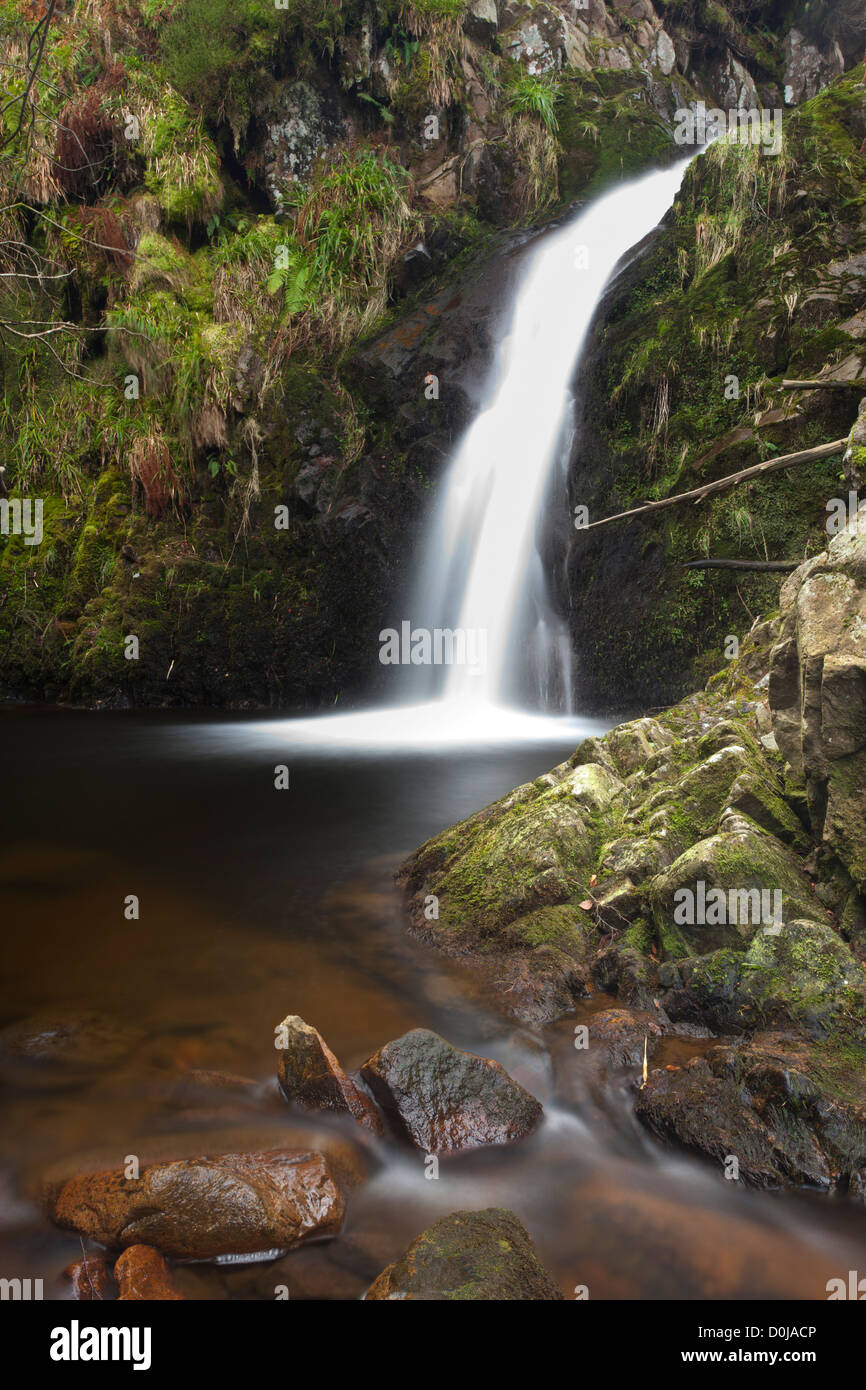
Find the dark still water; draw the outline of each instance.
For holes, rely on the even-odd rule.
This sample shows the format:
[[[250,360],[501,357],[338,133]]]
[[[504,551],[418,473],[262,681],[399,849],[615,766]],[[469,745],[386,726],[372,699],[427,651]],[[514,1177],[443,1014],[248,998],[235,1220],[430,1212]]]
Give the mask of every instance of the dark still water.
[[[535,1137],[512,1149],[442,1161],[438,1180],[425,1179],[423,1157],[384,1147],[369,1156],[367,1180],[352,1193],[343,1236],[270,1262],[239,1266],[189,1265],[178,1270],[178,1285],[191,1298],[271,1298],[282,1283],[294,1298],[359,1298],[379,1271],[439,1214],[500,1204],[516,1211],[567,1298],[582,1284],[593,1298],[825,1298],[826,1280],[866,1266],[866,1213],[825,1199],[744,1193],[708,1167],[661,1152],[632,1119],[633,1075],[603,1075],[594,1059],[572,1047],[574,1022],[610,1000],[592,1000],[573,1018],[537,1033],[500,1018],[457,965],[409,939],[392,875],[401,858],[425,838],[562,760],[578,741],[576,730],[490,748],[316,748],[293,723],[14,709],[0,711],[4,795],[0,864],[3,976],[0,1029],[28,1020],[51,1034],[74,1025],[73,1041],[59,1061],[40,1065],[17,1056],[6,1031],[0,1049],[4,1115],[0,1145],[0,1276],[43,1278],[46,1297],[69,1297],[63,1267],[81,1254],[78,1239],[51,1226],[37,1200],[45,1184],[93,1165],[118,1168],[131,1153],[144,1163],[154,1158],[355,1140],[352,1127],[291,1112],[275,1091],[274,1029],[286,1014],[297,1013],[319,1029],[347,1069],[355,1068],[379,1045],[415,1026],[430,1026],[461,1047],[497,1058],[545,1104],[546,1120]],[[205,1068],[240,1078],[222,1090],[191,1083],[189,1074]],[[289,766],[290,790],[274,789],[274,767]],[[132,894],[140,900],[139,920],[126,920],[123,907]]]

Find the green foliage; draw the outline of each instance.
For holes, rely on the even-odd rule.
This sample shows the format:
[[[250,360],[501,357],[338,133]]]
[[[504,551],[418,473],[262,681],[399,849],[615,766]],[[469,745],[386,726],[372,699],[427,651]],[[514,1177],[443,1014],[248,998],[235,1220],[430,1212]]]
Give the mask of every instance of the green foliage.
[[[558,129],[556,106],[561,94],[561,88],[558,82],[548,77],[519,73],[507,85],[506,96],[509,107],[516,115],[527,115],[536,117],[551,134],[555,134]]]
[[[288,0],[286,8],[277,9],[273,0],[184,0],[173,12],[160,37],[161,57],[171,83],[213,119],[226,115],[240,144],[249,118],[256,83],[291,56],[296,68],[308,47],[333,54],[336,38],[360,17],[358,0]]]
[[[314,281],[325,294],[357,298],[380,288],[394,252],[412,231],[420,227],[420,219],[409,208],[409,180],[405,170],[387,157],[368,149],[339,156],[316,182],[298,212],[297,233],[309,254]]]

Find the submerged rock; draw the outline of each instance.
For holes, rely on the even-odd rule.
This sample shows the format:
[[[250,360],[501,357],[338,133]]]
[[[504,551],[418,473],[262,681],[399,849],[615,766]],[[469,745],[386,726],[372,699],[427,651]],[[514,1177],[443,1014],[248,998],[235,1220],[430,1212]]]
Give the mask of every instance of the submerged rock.
[[[60,1010],[34,1015],[4,1028],[0,1033],[0,1069],[7,1080],[19,1085],[48,1087],[69,1082],[115,1066],[127,1057],[141,1036],[140,1031],[128,1023],[94,1011]]]
[[[307,1109],[318,1109],[349,1113],[361,1125],[377,1135],[384,1134],[382,1120],[371,1098],[344,1070],[318,1031],[298,1016],[289,1015],[280,1024],[281,1044],[278,1072],[280,1085],[287,1099]]]
[[[167,1262],[157,1250],[147,1245],[134,1245],[127,1248],[114,1265],[114,1273],[119,1292],[118,1301],[180,1301],[184,1296],[175,1289]]]
[[[114,1249],[145,1243],[175,1258],[205,1258],[292,1248],[305,1239],[337,1234],[343,1220],[344,1202],[326,1159],[319,1153],[281,1150],[255,1154],[221,1154],[155,1164],[143,1170],[138,1179],[125,1177],[123,1170],[83,1174],[64,1182],[54,1202],[52,1214],[57,1224]]]
[[[492,1144],[505,1144],[522,1138],[532,1132],[543,1114],[540,1102],[509,1076],[499,1062],[460,1051],[431,1031],[417,1028],[382,1048],[365,1063],[361,1072],[397,1133],[426,1153],[441,1154]]]
[[[436,1222],[412,1242],[404,1256],[386,1268],[367,1292],[365,1301],[465,1301],[561,1300],[562,1294],[539,1262],[525,1228],[509,1210],[492,1208],[480,1211],[458,1211]]]

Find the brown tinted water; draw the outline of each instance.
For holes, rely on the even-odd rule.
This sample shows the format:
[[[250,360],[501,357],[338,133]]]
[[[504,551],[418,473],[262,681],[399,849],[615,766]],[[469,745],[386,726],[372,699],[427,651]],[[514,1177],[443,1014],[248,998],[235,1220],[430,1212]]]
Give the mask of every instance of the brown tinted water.
[[[213,1152],[354,1139],[350,1127],[290,1112],[275,1090],[274,1028],[287,1013],[298,1013],[319,1029],[347,1068],[358,1066],[377,1046],[412,1027],[430,1026],[461,1047],[497,1058],[544,1103],[547,1117],[536,1135],[513,1149],[472,1153],[440,1164],[439,1178],[428,1180],[423,1159],[383,1146],[370,1160],[368,1180],[352,1194],[343,1236],[263,1264],[184,1266],[177,1279],[192,1298],[271,1298],[282,1283],[294,1298],[359,1298],[374,1276],[437,1216],[462,1207],[510,1206],[523,1221],[566,1296],[587,1285],[592,1298],[824,1298],[827,1279],[866,1267],[866,1213],[822,1197],[745,1193],[706,1165],[662,1151],[638,1126],[631,1113],[637,1071],[604,1072],[596,1057],[573,1048],[574,1022],[610,1000],[591,1000],[573,1017],[538,1033],[501,1018],[458,966],[409,939],[392,875],[401,857],[424,838],[562,760],[574,742],[455,752],[315,752],[292,744],[291,727],[248,721],[9,709],[0,712],[4,783],[0,870],[3,970],[0,1027],[37,1017],[48,1035],[85,1013],[108,1017],[95,1040],[63,1067],[33,1066],[2,1056],[3,1126],[0,1142],[0,1277],[43,1278],[47,1297],[69,1297],[61,1270],[80,1253],[77,1239],[52,1227],[35,1199],[45,1182],[89,1166]],[[669,1040],[663,1061],[677,1065],[707,1045],[704,1040]],[[189,1080],[201,1068],[242,1078],[221,1091]],[[275,792],[272,771],[278,762],[291,765],[291,790]],[[133,893],[140,899],[140,920],[126,921],[123,902]]]

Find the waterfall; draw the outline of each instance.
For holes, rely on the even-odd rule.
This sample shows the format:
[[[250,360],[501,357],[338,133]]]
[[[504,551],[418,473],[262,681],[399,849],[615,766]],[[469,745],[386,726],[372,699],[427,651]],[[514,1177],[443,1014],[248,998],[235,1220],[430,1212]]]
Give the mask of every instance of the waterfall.
[[[572,653],[567,626],[550,596],[554,587],[537,534],[543,523],[551,484],[558,483],[563,527],[571,523],[566,511],[566,467],[574,439],[570,387],[598,303],[618,264],[658,223],[674,200],[687,166],[683,163],[619,186],[564,224],[544,232],[526,252],[527,263],[493,363],[482,407],[456,449],[427,525],[416,574],[410,617],[387,632],[396,679],[392,689],[401,702],[364,711],[257,724],[246,735],[251,739],[290,738],[294,745],[366,753],[372,748],[431,748],[572,740],[607,731],[605,721],[560,717],[571,713]]]
[[[512,702],[517,692],[537,709],[570,711],[571,654],[566,625],[553,606],[534,536],[547,488],[569,445],[570,386],[597,304],[620,259],[659,223],[678,191],[686,165],[680,164],[617,187],[562,226],[543,235],[530,252],[482,407],[455,452],[429,526],[418,576],[414,613],[424,613],[430,629],[458,635],[439,652],[454,659],[440,673],[435,693],[455,711]],[[414,699],[431,696],[430,672],[418,666],[407,672]]]

